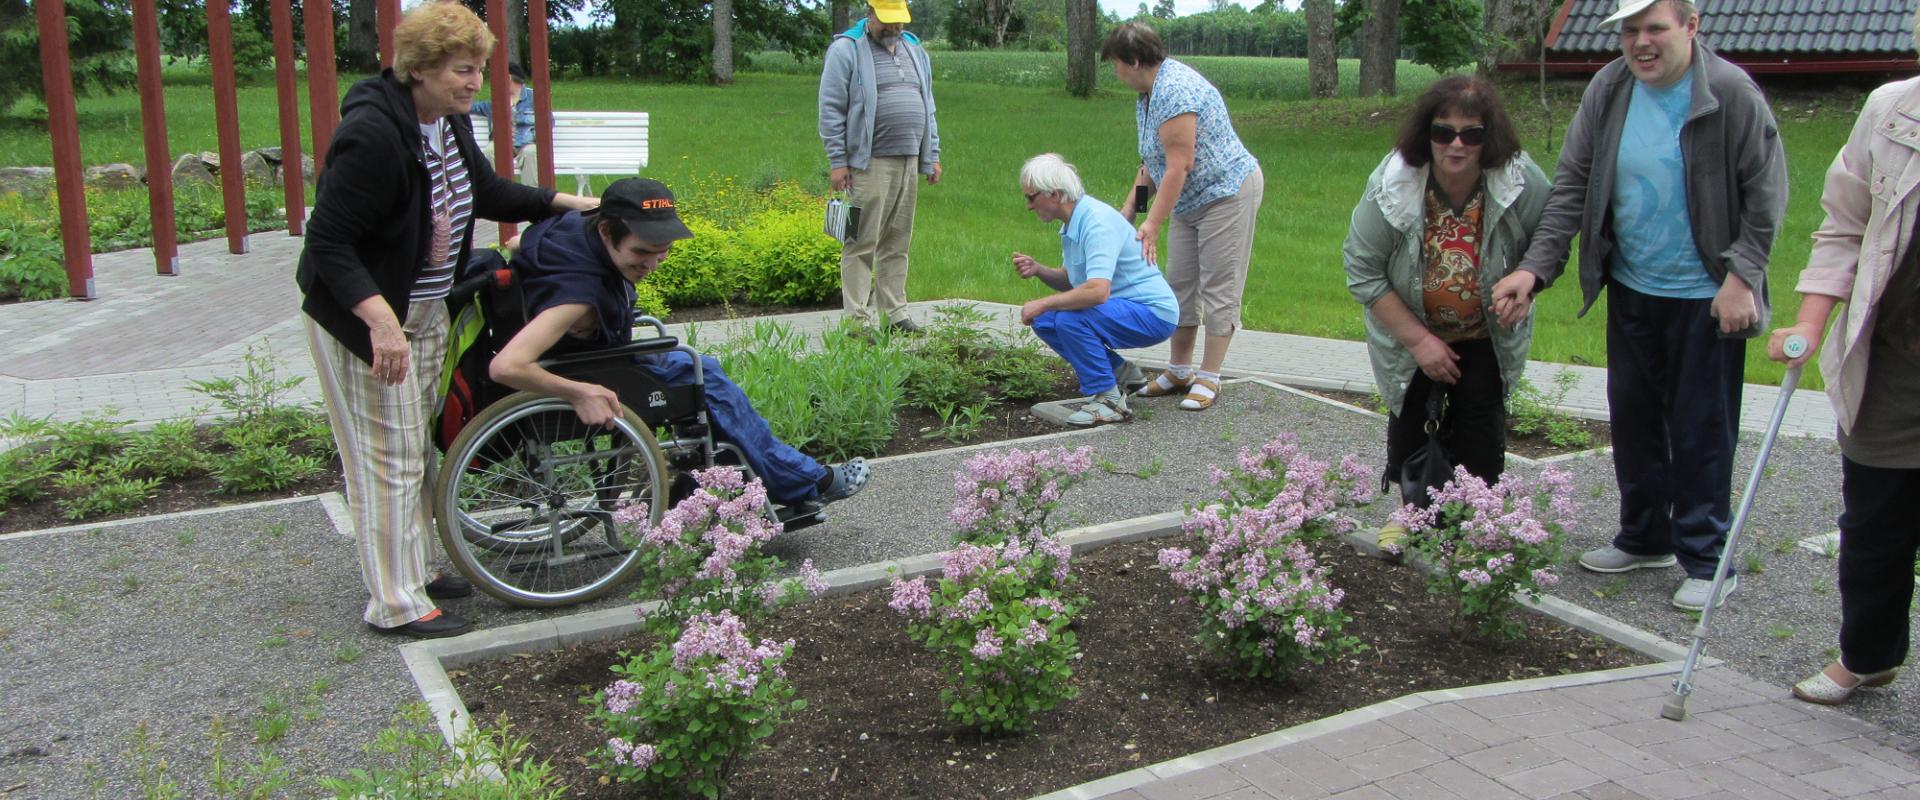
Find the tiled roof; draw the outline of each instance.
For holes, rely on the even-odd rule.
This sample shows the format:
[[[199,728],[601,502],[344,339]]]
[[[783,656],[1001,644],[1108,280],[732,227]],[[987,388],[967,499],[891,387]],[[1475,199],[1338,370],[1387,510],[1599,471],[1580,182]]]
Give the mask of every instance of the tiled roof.
[[[1697,0],[1701,16],[1701,38],[1717,51],[1747,53],[1895,53],[1914,54],[1913,23],[1916,0]],[[1618,52],[1617,26],[1602,27],[1600,23],[1617,8],[1616,0],[1569,0],[1572,8],[1551,51],[1557,53]]]

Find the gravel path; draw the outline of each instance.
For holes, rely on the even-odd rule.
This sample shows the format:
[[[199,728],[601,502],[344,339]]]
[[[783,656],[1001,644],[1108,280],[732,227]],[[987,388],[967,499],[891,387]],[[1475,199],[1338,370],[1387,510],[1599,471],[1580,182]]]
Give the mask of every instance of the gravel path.
[[[368,632],[358,621],[363,595],[353,554],[316,500],[268,507],[100,528],[94,532],[0,539],[0,798],[122,797],[137,794],[135,731],[141,724],[188,796],[203,796],[210,725],[219,716],[236,735],[231,751],[248,751],[256,726],[284,716],[289,727],[274,747],[301,778],[296,796],[309,796],[314,776],[339,774],[366,761],[362,749],[415,692],[396,651],[397,640]],[[1384,447],[1384,421],[1308,396],[1254,384],[1229,386],[1219,407],[1202,415],[1178,411],[1171,400],[1139,402],[1136,423],[1059,437],[1046,444],[1093,446],[1098,470],[1065,504],[1067,526],[1166,512],[1206,496],[1205,468],[1283,431],[1295,431],[1312,454],[1332,460],[1351,450],[1376,463]],[[1784,689],[1822,663],[1839,619],[1831,562],[1822,556],[1776,544],[1831,530],[1838,497],[1838,460],[1830,441],[1788,440],[1775,450],[1773,479],[1749,530],[1766,570],[1745,577],[1708,652]],[[823,570],[944,549],[954,472],[968,454],[948,452],[881,460],[867,492],[833,508],[835,521],[787,536],[776,550],[791,562],[810,557]],[[1691,619],[1665,604],[1678,575],[1590,576],[1568,568],[1558,595],[1683,642]],[[1570,460],[1585,506],[1571,552],[1609,540],[1615,501],[1608,458]],[[1848,709],[1909,738],[1920,737],[1916,679],[1910,675]],[[528,621],[542,615],[477,598],[449,605],[485,627]],[[1361,513],[1377,523],[1390,509],[1381,501]],[[625,599],[608,599],[585,608],[616,607]],[[270,700],[286,707],[279,715],[266,710]]]

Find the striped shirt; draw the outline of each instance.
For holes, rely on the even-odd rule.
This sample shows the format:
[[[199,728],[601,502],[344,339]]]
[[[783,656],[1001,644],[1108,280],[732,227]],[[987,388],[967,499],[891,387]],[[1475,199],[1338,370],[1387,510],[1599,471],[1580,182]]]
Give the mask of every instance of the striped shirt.
[[[906,47],[897,45],[890,51],[880,44],[876,37],[867,36],[874,61],[877,105],[874,116],[872,156],[920,155],[927,124],[926,104],[921,92],[922,83],[917,64]]]
[[[425,141],[424,160],[432,187],[429,211],[433,230],[424,267],[411,290],[410,301],[417,302],[443,299],[449,295],[453,284],[460,243],[464,238],[473,209],[473,200],[468,171],[451,127],[442,121],[420,127]]]

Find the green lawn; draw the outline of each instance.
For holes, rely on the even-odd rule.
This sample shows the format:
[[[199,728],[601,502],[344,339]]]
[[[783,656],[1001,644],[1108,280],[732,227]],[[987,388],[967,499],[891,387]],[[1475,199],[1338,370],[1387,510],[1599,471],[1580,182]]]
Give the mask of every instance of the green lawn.
[[[910,291],[913,300],[963,298],[1017,303],[1037,295],[1039,284],[1014,277],[1008,254],[1021,250],[1049,262],[1058,261],[1057,233],[1025,213],[1015,178],[1019,163],[1037,152],[1057,150],[1078,166],[1092,193],[1113,203],[1129,183],[1137,162],[1132,99],[1103,73],[1103,92],[1092,100],[1073,99],[1058,88],[1062,54],[936,52],[934,58],[946,177],[940,186],[922,188]],[[1360,313],[1345,292],[1339,253],[1349,215],[1368,174],[1387,150],[1405,101],[1345,99],[1315,103],[1304,101],[1304,64],[1297,59],[1194,59],[1226,89],[1239,133],[1263,165],[1267,180],[1243,318],[1253,329],[1357,339],[1362,336]],[[790,178],[823,192],[825,163],[815,129],[815,68],[763,56],[756,69],[726,89],[608,79],[564,81],[556,88],[556,108],[646,111],[654,114],[651,175],[675,184],[719,174],[749,186],[771,178]],[[1809,113],[1782,113],[1793,188],[1789,217],[1775,247],[1772,283],[1776,323],[1790,320],[1798,301],[1791,287],[1809,249],[1809,235],[1820,219],[1818,194],[1825,167],[1843,142],[1858,106],[1844,105]],[[1571,276],[1540,301],[1533,357],[1553,361],[1604,364],[1603,307],[1578,320],[1578,286]],[[141,158],[138,106],[133,94],[80,101],[86,164],[137,160]],[[175,152],[215,148],[210,95],[205,83],[176,78],[167,88],[169,129]],[[0,117],[0,166],[50,163],[44,124],[28,107]],[[242,88],[242,133],[248,147],[278,143],[271,84]],[[1543,150],[1537,102],[1514,103],[1537,159],[1550,166],[1556,153]],[[1781,375],[1755,344],[1749,353],[1748,380],[1772,383]],[[1400,74],[1401,94],[1408,97],[1434,78],[1430,71],[1408,65]],[[1564,128],[1578,87],[1556,90],[1555,128]],[[1355,69],[1343,62],[1343,85],[1350,89]]]

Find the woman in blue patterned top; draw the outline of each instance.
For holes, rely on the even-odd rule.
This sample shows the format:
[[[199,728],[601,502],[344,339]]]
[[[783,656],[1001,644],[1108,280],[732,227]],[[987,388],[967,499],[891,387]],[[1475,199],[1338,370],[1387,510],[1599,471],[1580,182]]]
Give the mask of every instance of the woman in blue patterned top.
[[[1141,165],[1131,197],[1118,205],[1130,222],[1143,210],[1147,215],[1136,232],[1148,262],[1156,262],[1156,244],[1163,226],[1168,234],[1165,274],[1180,304],[1180,320],[1171,340],[1168,369],[1137,393],[1149,398],[1184,393],[1180,408],[1195,411],[1212,407],[1218,395],[1221,368],[1234,332],[1239,328],[1242,296],[1247,276],[1256,216],[1262,200],[1264,180],[1260,166],[1235,133],[1222,96],[1203,76],[1183,63],[1167,58],[1164,42],[1148,25],[1135,22],[1116,27],[1103,46],[1100,59],[1111,62],[1117,78],[1139,94],[1136,116]],[[1207,334],[1202,360],[1196,371],[1193,361],[1194,343],[1203,320]],[[1143,209],[1139,200],[1157,187],[1157,196]]]

